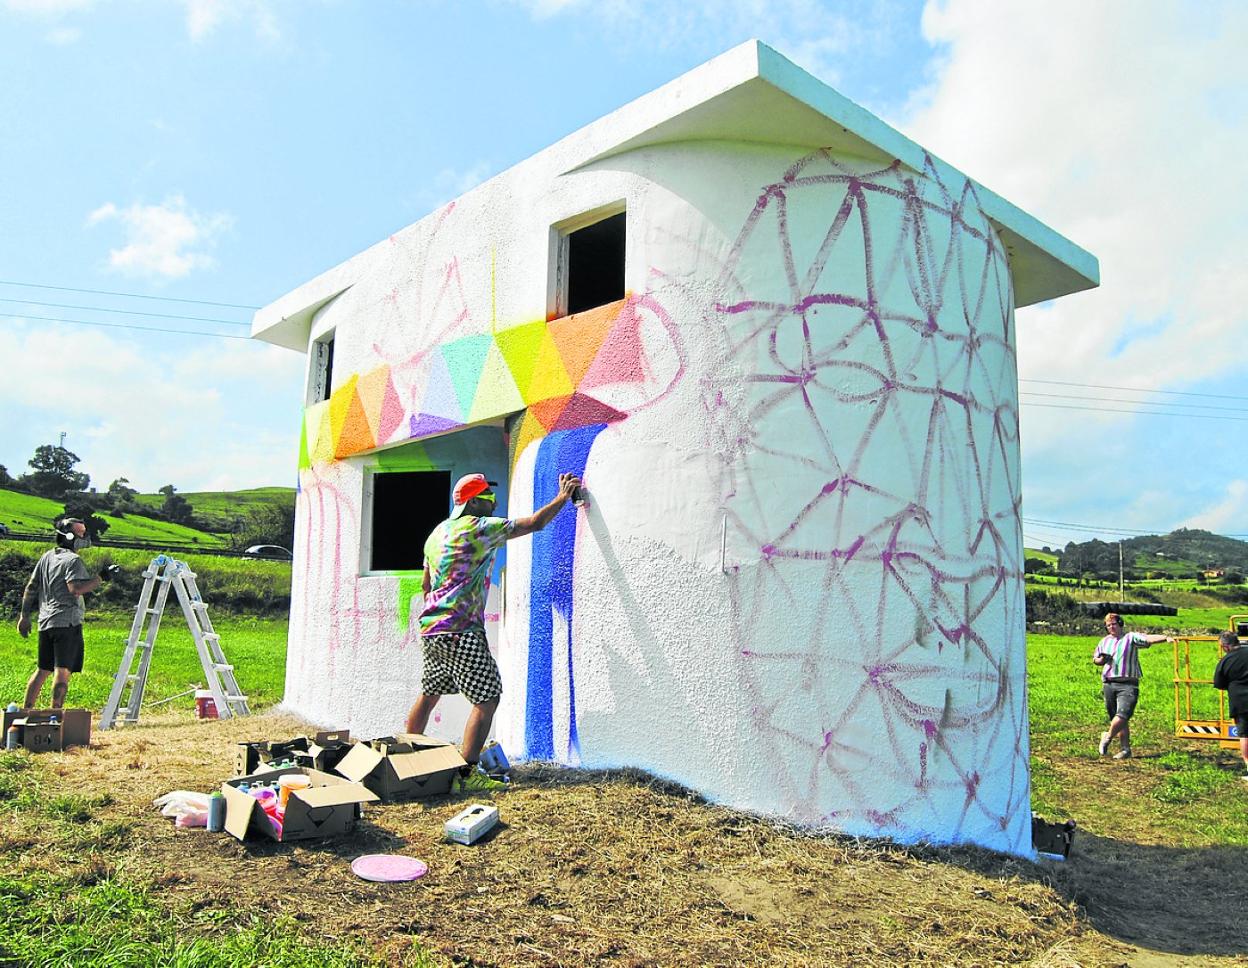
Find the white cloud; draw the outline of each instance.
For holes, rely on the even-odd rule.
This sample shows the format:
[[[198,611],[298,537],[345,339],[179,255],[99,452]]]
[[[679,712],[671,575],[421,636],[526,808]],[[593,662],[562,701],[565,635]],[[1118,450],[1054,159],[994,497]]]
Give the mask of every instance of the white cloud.
[[[1182,526],[1192,528],[1198,528],[1217,532],[1234,526],[1243,520],[1243,510],[1248,501],[1248,479],[1236,479],[1229,482],[1226,486],[1223,497],[1214,504],[1189,517]]]
[[[1218,385],[1244,368],[1243,335],[1248,329],[1248,277],[1238,267],[1248,243],[1248,199],[1237,182],[1248,147],[1248,67],[1238,41],[1248,34],[1248,5],[1229,1],[1202,4],[1199,13],[1163,0],[1057,0],[1044,4],[985,4],[972,0],[929,0],[923,15],[923,33],[937,48],[926,88],[915,95],[899,125],[906,134],[1100,258],[1101,288],[1018,311],[1019,377],[1121,387],[1232,392]],[[1113,527],[1165,531],[1183,524],[1240,532],[1246,530],[1244,491],[1200,470],[1201,463],[1223,450],[1234,426],[1184,408],[1205,398],[1152,396],[1166,410],[1193,416],[1137,416],[1030,407],[1029,402],[1096,407],[1091,401],[1022,399],[1025,514]],[[1023,384],[1023,390],[1135,399],[1131,392]],[[1102,407],[1131,410],[1133,405],[1110,401]]]
[[[573,15],[596,18],[618,33],[621,44],[632,42],[668,48],[691,45],[727,48],[756,36],[821,78],[837,84],[848,58],[865,56],[890,44],[898,12],[896,3],[883,0],[844,0],[834,4],[819,0],[509,0],[514,4],[529,11],[534,20]]]
[[[109,266],[126,275],[171,279],[184,277],[194,270],[212,267],[214,263],[207,250],[215,244],[216,238],[233,224],[232,216],[224,213],[203,215],[188,207],[183,197],[179,195],[167,199],[160,205],[133,204],[122,210],[110,201],[88,214],[87,225],[92,226],[118,220],[125,230],[126,244],[109,252]]]
[[[122,335],[79,327],[31,322],[0,325],[0,358],[6,361],[6,378],[0,382],[0,411],[32,432],[35,441],[55,440],[59,430],[68,432],[67,447],[82,459],[80,468],[91,475],[93,487],[105,488],[112,479],[125,476],[140,490],[152,491],[169,482],[184,491],[294,483],[297,454],[300,389],[303,377],[303,355],[256,342]],[[34,447],[19,447],[10,441],[9,469],[21,468]],[[48,393],[48,374],[57,365],[67,392]]]
[[[221,25],[228,22],[240,22],[249,23],[257,36],[273,43],[281,38],[281,31],[271,3],[266,0],[182,0],[186,10],[187,31],[192,41],[199,42],[207,38]]]
[[[47,41],[56,46],[67,46],[75,43],[82,38],[82,31],[76,28],[62,27],[51,30],[46,36]]]
[[[1180,388],[1242,365],[1242,353],[1218,351],[1238,345],[1248,303],[1248,277],[1237,268],[1248,240],[1248,199],[1238,185],[1239,160],[1248,152],[1248,67],[1238,40],[1248,34],[1248,6],[1232,2],[1204,4],[1198,18],[1182,5],[1136,0],[1064,0],[1038,5],[994,5],[952,0],[927,4],[922,23],[927,39],[941,46],[929,86],[913,103],[904,130],[921,143],[1100,257],[1102,288],[1019,313],[1020,376],[1122,385]],[[1030,429],[1048,441],[1071,417],[1053,411],[1032,418]]]
[[[464,194],[484,181],[494,173],[493,165],[486,161],[478,161],[463,169],[443,168],[414,196],[413,205],[421,214],[434,210]]]

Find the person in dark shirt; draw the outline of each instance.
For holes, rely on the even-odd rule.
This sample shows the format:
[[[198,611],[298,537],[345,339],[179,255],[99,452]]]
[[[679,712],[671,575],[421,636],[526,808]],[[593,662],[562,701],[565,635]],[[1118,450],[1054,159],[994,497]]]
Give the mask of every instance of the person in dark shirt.
[[[1229,714],[1235,723],[1242,757],[1245,765],[1245,772],[1241,779],[1248,781],[1248,649],[1242,648],[1236,633],[1227,631],[1220,634],[1219,643],[1225,654],[1216,666],[1213,676],[1213,687],[1228,692]]]

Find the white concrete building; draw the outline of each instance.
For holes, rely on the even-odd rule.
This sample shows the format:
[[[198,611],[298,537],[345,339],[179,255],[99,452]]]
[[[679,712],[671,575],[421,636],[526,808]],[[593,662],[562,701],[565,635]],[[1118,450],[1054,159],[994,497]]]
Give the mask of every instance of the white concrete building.
[[[506,690],[495,729],[510,755],[602,767],[634,765],[691,786],[717,802],[856,834],[982,845],[1027,856],[1031,848],[1014,309],[1097,285],[1097,260],[757,42],[747,43],[599,120],[257,312],[253,335],[308,354],[286,703],[300,714],[367,734],[396,730],[419,688],[420,545],[447,511],[451,481],[477,469],[499,482],[503,514],[520,515],[550,499],[560,470],[582,471],[592,499],[538,535],[510,542],[497,567],[489,620]],[[463,707],[448,707],[434,731],[457,736]]]

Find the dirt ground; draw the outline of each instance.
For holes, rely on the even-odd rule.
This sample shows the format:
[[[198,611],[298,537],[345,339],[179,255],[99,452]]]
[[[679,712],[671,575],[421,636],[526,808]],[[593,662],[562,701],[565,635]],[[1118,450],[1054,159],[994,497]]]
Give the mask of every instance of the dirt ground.
[[[202,723],[168,715],[122,731],[95,735],[92,747],[41,757],[63,791],[113,796],[96,818],[133,824],[117,848],[83,855],[77,863],[137,878],[173,909],[242,909],[293,916],[317,939],[358,941],[388,964],[404,964],[417,944],[451,964],[772,965],[1012,964],[1114,966],[1248,965],[1248,927],[1239,902],[1248,852],[1239,848],[1184,850],[1092,833],[1113,830],[1112,822],[1084,826],[1069,862],[1033,864],[977,850],[908,848],[832,836],[814,836],[702,802],[688,792],[635,772],[582,772],[537,765],[517,769],[512,790],[485,796],[500,808],[503,825],[472,848],[442,842],[442,824],[469,801],[461,796],[367,807],[354,832],[340,839],[283,844],[177,829],[152,806],[152,799],[173,789],[211,790],[229,773],[236,741],[285,738],[310,731],[306,723],[272,714],[243,720]],[[429,874],[414,883],[392,885],[363,882],[349,871],[352,858],[372,852],[403,853],[428,862]],[[61,863],[39,849],[38,830],[22,830],[20,819],[0,836],[0,851],[22,871]]]

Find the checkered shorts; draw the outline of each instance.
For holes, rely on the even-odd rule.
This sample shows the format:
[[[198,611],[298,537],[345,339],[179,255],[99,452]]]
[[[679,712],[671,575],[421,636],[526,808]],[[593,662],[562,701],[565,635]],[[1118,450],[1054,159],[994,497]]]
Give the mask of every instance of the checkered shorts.
[[[472,629],[462,632],[422,636],[424,663],[421,684],[422,693],[428,695],[462,693],[469,702],[475,705],[498,699],[502,692],[501,681],[497,665],[489,650],[484,630]]]

